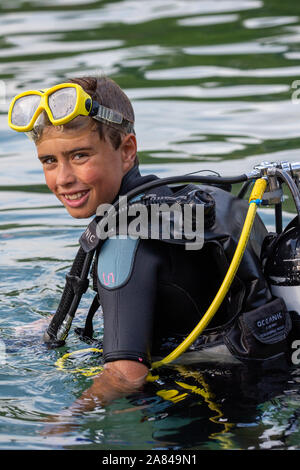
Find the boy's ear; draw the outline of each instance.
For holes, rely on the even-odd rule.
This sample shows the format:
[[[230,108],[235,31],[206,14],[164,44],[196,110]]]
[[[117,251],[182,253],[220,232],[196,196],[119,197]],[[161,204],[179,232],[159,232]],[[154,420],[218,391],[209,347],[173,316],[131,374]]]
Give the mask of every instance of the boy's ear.
[[[137,151],[137,145],[136,136],[131,133],[124,136],[121,145],[121,152],[123,163],[123,167],[126,171],[133,166],[136,157]]]

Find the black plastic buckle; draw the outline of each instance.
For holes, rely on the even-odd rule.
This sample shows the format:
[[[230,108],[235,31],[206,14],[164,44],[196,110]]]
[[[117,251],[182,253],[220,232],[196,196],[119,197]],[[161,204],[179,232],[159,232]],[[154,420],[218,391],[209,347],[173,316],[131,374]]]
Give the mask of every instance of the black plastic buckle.
[[[87,290],[89,285],[89,280],[87,279],[81,279],[80,277],[72,275],[68,273],[66,276],[67,283],[71,285],[73,291],[75,295],[80,295],[84,294]]]

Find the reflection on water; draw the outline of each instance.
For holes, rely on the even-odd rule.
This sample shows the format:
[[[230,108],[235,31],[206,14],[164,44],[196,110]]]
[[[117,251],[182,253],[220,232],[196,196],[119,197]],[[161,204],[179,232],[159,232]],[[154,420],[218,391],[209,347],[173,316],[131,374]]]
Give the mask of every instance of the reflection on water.
[[[79,427],[67,435],[45,438],[41,433],[44,415],[58,412],[73,401],[89,384],[89,378],[58,371],[53,364],[63,353],[84,347],[72,331],[63,351],[48,351],[31,335],[16,337],[12,328],[47,316],[55,311],[64,283],[65,274],[75,254],[79,237],[87,222],[69,218],[60,204],[45,186],[42,171],[31,142],[7,128],[8,102],[14,94],[29,88],[44,88],[72,76],[104,73],[112,76],[126,91],[134,106],[142,172],[168,176],[206,169],[217,171],[224,175],[235,175],[247,171],[262,160],[299,160],[299,104],[294,99],[299,75],[300,11],[298,5],[289,0],[282,5],[275,0],[222,0],[218,1],[178,0],[125,0],[121,1],[49,0],[2,0],[0,7],[0,269],[0,327],[7,349],[6,363],[1,365],[0,422],[0,448],[61,448],[142,449],[163,448],[238,449],[299,448],[299,375],[297,369],[261,374],[238,367],[223,368],[217,364],[181,369],[171,367],[163,370],[158,381],[148,384],[141,395],[118,401],[105,410],[96,410],[79,420]],[[284,207],[284,223],[292,217],[293,206],[287,192]],[[260,212],[269,229],[274,221],[272,209],[265,209]],[[79,312],[84,314],[93,295],[89,292],[82,301]],[[103,330],[100,316],[97,320],[99,339]]]

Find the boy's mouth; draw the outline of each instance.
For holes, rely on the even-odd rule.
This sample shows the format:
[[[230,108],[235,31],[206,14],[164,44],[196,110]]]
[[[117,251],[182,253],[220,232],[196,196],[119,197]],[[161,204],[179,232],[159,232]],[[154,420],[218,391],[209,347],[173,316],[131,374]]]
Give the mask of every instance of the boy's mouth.
[[[71,207],[78,207],[84,204],[87,200],[88,199],[90,190],[83,190],[85,191],[80,191],[67,194],[62,194],[61,197],[63,199],[63,203]]]

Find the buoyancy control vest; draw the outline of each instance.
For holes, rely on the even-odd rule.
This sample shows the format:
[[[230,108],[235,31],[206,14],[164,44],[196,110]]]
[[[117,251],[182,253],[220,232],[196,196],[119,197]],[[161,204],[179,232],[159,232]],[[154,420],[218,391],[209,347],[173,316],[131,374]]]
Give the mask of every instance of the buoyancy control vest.
[[[200,349],[215,342],[211,338],[216,338],[224,344],[234,356],[241,360],[263,361],[275,358],[286,353],[288,336],[291,329],[291,320],[284,303],[281,299],[273,297],[262,271],[260,260],[261,247],[267,234],[267,230],[258,215],[255,220],[247,248],[237,273],[236,278],[227,296],[226,300],[230,313],[230,320],[214,329],[207,328],[196,342]],[[170,204],[176,202],[202,205],[204,209],[204,246],[210,245],[214,254],[214,269],[218,270],[219,277],[225,274],[236,248],[248,207],[247,202],[234,196],[229,192],[215,185],[200,185],[186,184],[178,187],[164,186],[144,191],[140,194],[138,202],[145,205],[160,203]],[[80,239],[81,250],[85,253],[90,254],[89,265],[95,252],[98,257],[103,241],[98,238],[99,218],[95,218],[87,228]],[[119,194],[124,194],[142,183],[154,181],[158,178],[152,175],[142,178],[135,167],[127,177]],[[92,318],[101,303],[101,299],[96,295],[87,317],[85,328],[76,330],[85,340],[93,336]],[[78,297],[87,286],[83,282],[78,282],[78,275],[69,274],[70,283],[77,287]],[[164,239],[160,230],[159,234],[161,243],[183,243],[184,238],[176,239],[176,237]],[[97,276],[94,268],[92,270],[94,290],[97,290]],[[132,207],[137,201],[128,201],[128,207]],[[151,227],[146,227],[147,235],[151,232]],[[197,254],[201,259],[201,249]],[[68,318],[63,320],[68,325]]]

